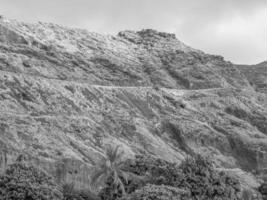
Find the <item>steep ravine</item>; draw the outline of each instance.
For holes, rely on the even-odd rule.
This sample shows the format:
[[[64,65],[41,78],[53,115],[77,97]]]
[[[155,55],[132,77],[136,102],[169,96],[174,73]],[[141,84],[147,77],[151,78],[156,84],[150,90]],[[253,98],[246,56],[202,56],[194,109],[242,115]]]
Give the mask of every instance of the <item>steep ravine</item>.
[[[37,164],[55,176],[58,182],[67,182],[74,181],[79,188],[87,188],[91,168],[103,154],[103,150],[106,144],[121,145],[128,158],[138,153],[151,154],[173,162],[179,162],[192,153],[200,153],[211,156],[219,167],[237,174],[243,171],[262,173],[267,165],[267,105],[261,94],[255,91],[245,76],[231,63],[219,56],[209,55],[201,51],[190,48],[181,42],[172,34],[163,33],[152,30],[145,30],[137,32],[129,31],[121,32],[117,36],[103,35],[82,30],[69,28],[47,23],[28,24],[1,18],[0,25],[0,156],[0,168],[2,172],[22,152],[28,155],[28,161]],[[257,187],[257,182],[253,182],[252,186]]]

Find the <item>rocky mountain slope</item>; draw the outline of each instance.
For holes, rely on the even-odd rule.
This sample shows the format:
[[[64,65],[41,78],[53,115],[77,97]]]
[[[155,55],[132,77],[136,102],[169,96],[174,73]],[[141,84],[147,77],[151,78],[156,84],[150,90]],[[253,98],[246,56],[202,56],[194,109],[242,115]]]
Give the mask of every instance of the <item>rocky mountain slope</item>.
[[[237,65],[237,68],[243,73],[244,73],[247,78],[250,82],[253,87],[254,87],[256,91],[267,94],[267,61],[254,65]]]
[[[33,162],[54,175],[59,182],[67,182],[74,181],[77,187],[84,188],[88,187],[89,177],[92,166],[101,158],[106,144],[121,145],[127,158],[139,153],[151,154],[173,162],[179,162],[194,152],[211,156],[216,163],[217,167],[239,176],[250,187],[257,187],[258,183],[249,172],[256,172],[263,175],[267,164],[267,102],[263,95],[255,91],[245,76],[232,64],[219,56],[209,55],[189,47],[178,40],[175,35],[149,30],[120,32],[117,36],[102,35],[84,30],[73,29],[46,23],[28,24],[2,18],[0,22],[0,145],[1,152],[0,161],[1,172],[22,153],[28,155],[29,162]]]

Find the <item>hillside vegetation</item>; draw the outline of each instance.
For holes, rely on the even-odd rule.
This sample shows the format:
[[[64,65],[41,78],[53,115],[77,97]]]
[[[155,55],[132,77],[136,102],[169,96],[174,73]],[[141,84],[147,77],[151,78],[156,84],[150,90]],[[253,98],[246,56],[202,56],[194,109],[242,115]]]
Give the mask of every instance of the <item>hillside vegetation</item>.
[[[98,34],[79,29],[74,29],[48,23],[40,23],[30,24],[2,18],[0,23],[0,171],[4,172],[16,159],[22,153],[27,155],[27,162],[44,170],[54,178],[57,184],[68,183],[75,183],[75,188],[80,190],[87,189],[93,169],[104,158],[106,145],[120,146],[125,153],[123,158],[132,159],[138,154],[154,156],[168,162],[180,164],[189,156],[197,154],[208,156],[214,161],[214,167],[234,176],[239,180],[243,189],[257,189],[261,183],[255,178],[266,179],[267,153],[267,95],[259,91],[245,73],[237,67],[220,56],[210,55],[187,46],[176,38],[173,34],[159,32],[154,30],[124,31],[115,36]],[[174,188],[165,188],[176,193]]]

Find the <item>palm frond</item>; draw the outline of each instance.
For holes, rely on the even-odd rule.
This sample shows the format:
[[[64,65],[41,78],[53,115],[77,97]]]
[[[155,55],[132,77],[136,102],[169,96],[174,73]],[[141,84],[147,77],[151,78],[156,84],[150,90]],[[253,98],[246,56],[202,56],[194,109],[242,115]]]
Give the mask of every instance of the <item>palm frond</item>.
[[[123,197],[125,195],[126,195],[125,187],[122,181],[120,180],[122,179],[117,180],[119,181],[119,187],[121,188],[122,192]]]
[[[113,173],[114,184],[117,185],[119,184],[119,178],[118,174],[116,170],[114,170]]]
[[[106,148],[106,153],[107,157],[110,161],[112,164],[115,160],[116,161],[118,153],[119,147],[121,146],[116,146],[115,148],[110,145],[109,145],[107,149]]]
[[[123,180],[125,180],[127,184],[128,182],[129,175],[125,172],[122,169],[123,163],[123,159],[124,151],[120,151],[120,146],[112,147],[111,145],[107,145],[106,150],[106,156],[102,158],[97,167],[92,177],[91,178],[91,182],[96,185],[99,181],[104,179],[108,180],[108,177],[112,177],[113,181],[113,184],[117,187],[121,188],[121,189],[124,195],[125,193],[125,188],[123,182]]]
[[[123,169],[125,165],[125,159],[122,159],[122,158],[116,162],[116,166],[120,169]],[[124,153],[124,152],[123,151],[123,153]]]
[[[107,171],[102,169],[103,170],[101,170],[94,172],[92,176],[91,177],[91,181],[92,185],[96,185],[99,181],[100,178],[106,174],[107,174]]]
[[[119,163],[123,161],[123,159],[122,159],[125,153],[124,151],[117,151],[116,153],[116,157],[115,162],[118,163]]]
[[[129,179],[129,174],[127,172],[121,171],[120,170],[120,174],[125,181],[127,184]]]
[[[63,189],[63,193],[69,195],[73,194],[74,192],[74,186],[75,186],[74,182],[70,183],[67,183],[63,184],[62,189]]]

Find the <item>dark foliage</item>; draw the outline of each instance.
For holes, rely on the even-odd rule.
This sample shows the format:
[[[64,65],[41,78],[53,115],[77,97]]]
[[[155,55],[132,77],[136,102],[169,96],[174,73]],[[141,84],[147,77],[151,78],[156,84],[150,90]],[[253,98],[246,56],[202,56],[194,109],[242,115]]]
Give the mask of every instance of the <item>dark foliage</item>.
[[[113,189],[117,189],[122,192],[122,196],[126,194],[125,187],[125,183],[123,182],[127,182],[128,177],[127,172],[126,174],[122,168],[124,164],[124,160],[122,159],[124,154],[124,152],[119,150],[120,146],[113,147],[110,145],[108,145],[106,151],[106,155],[101,160],[95,168],[94,172],[91,178],[92,185],[93,187],[97,187],[97,185],[103,181],[103,182],[107,182],[111,180],[113,180],[112,185],[114,185]]]
[[[119,198],[123,196],[123,193],[121,189],[118,185],[114,184],[114,181],[112,177],[109,177],[106,182],[106,187],[105,187],[100,191],[99,195],[102,200],[114,200]],[[140,188],[146,184],[146,181],[141,177],[135,176],[137,177],[129,176],[128,181],[123,180],[123,182],[125,189],[126,194],[129,194],[133,192],[138,188]]]
[[[179,171],[179,166],[175,163],[171,163],[161,159],[148,156],[142,156],[138,155],[135,160],[128,160],[125,164],[124,169],[125,167],[125,171],[135,174],[144,178],[147,183],[149,183],[157,185],[167,185],[174,186],[177,181],[181,179],[183,175],[182,174],[180,169]]]
[[[267,195],[267,182],[263,183],[259,188],[259,192],[263,195]]]
[[[64,200],[100,200],[100,198],[90,190],[76,190],[73,183],[69,184],[64,184],[63,186],[63,190]]]
[[[187,191],[179,189],[174,187],[162,185],[158,186],[159,185],[151,185],[149,184],[144,187],[135,191],[128,196],[121,199],[122,200],[189,200],[190,198],[190,193]]]
[[[9,166],[9,167],[1,177],[0,175],[0,199],[3,200],[59,200],[63,199],[63,195],[57,187],[53,179],[44,172],[32,166],[28,166],[22,163],[16,163]]]
[[[189,158],[184,161],[179,167],[182,171],[183,175],[181,179],[173,186],[190,190],[191,194],[194,199],[201,199],[205,200],[212,199],[212,200],[219,199],[226,199],[233,200],[238,199],[239,194],[240,190],[240,184],[238,180],[222,172],[215,171],[212,165],[211,161],[199,155],[198,155],[193,158]]]
[[[157,159],[152,157],[146,156],[137,155],[135,159],[125,161],[123,169],[128,175],[128,181],[124,183],[126,193],[129,194],[142,187],[149,183],[156,185],[170,185],[178,179],[180,179],[180,175],[177,164],[169,163],[161,159]],[[102,189],[100,193],[101,199],[106,200],[113,200],[122,197],[122,191],[115,185],[113,183],[112,176],[106,181],[106,187]]]
[[[187,159],[180,165],[168,162],[163,160],[145,156],[136,156],[136,160],[129,160],[125,162],[124,171],[126,171],[130,174],[128,180],[128,184],[125,183],[125,189],[127,194],[130,194],[148,184],[157,185],[163,185],[177,188],[189,191],[192,199],[202,200],[217,199],[226,199],[233,200],[237,199],[240,191],[240,184],[237,180],[227,175],[223,172],[219,172],[214,169],[211,161],[199,155]],[[100,193],[103,200],[113,200],[122,196],[120,192],[115,192],[114,186],[111,180],[107,182],[107,186]]]

